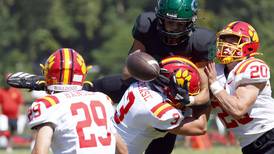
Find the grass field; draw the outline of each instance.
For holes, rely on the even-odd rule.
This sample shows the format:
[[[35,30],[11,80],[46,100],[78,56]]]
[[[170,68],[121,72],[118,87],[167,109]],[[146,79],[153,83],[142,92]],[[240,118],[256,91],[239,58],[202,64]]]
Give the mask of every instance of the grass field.
[[[239,147],[226,147],[222,146],[216,147],[216,146],[208,150],[193,150],[190,148],[176,147],[173,152],[172,154],[241,154],[241,151]],[[11,153],[6,153],[6,151],[2,149],[0,149],[0,154],[30,154],[30,150],[28,149],[16,149]]]

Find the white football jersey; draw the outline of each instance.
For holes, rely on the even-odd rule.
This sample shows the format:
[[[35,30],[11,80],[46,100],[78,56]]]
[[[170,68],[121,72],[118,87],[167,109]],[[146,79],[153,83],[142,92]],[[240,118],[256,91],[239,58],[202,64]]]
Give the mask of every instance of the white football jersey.
[[[249,144],[254,141],[265,132],[273,128],[274,128],[274,101],[270,94],[272,93],[269,78],[270,80],[270,72],[269,68],[262,60],[255,58],[250,58],[237,64],[231,71],[226,79],[224,72],[224,65],[216,64],[217,76],[218,81],[223,85],[226,90],[230,95],[234,95],[236,90],[239,85],[265,82],[267,83],[264,89],[260,91],[258,96],[255,102],[251,107],[249,111],[245,115],[242,119],[238,120],[235,119],[222,109],[216,99],[212,99],[212,106],[215,111],[220,119],[223,123],[225,127],[232,130],[239,139],[241,146],[243,147]]]
[[[183,118],[182,112],[169,104],[166,96],[162,95],[158,92],[152,89],[149,85],[149,83],[141,82],[136,82],[129,87],[125,93],[123,97],[117,106],[113,121],[114,121],[114,125],[119,133],[125,141],[127,145],[130,154],[140,154],[144,152],[146,148],[153,139],[157,138],[162,137],[168,132],[165,131],[178,127]]]
[[[29,127],[33,128],[44,123],[51,123],[55,126],[51,147],[54,154],[84,154],[91,153],[96,154],[109,153],[107,154],[115,153],[116,140],[112,133],[117,133],[111,121],[111,118],[114,113],[110,98],[102,93],[97,92],[77,91],[73,92],[65,92],[47,96],[37,99],[31,106],[28,111]]]

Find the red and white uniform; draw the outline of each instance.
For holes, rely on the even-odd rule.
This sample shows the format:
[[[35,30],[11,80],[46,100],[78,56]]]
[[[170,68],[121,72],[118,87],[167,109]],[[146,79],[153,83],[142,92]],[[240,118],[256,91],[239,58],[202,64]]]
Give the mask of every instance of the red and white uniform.
[[[215,111],[227,129],[231,129],[239,139],[241,147],[243,147],[249,144],[254,141],[260,136],[267,131],[274,128],[274,101],[270,94],[272,93],[269,78],[270,80],[270,73],[269,68],[262,60],[255,58],[250,58],[237,64],[231,72],[229,73],[227,78],[225,77],[224,72],[224,65],[216,65],[217,74],[217,78],[220,83],[224,86],[226,90],[230,95],[234,95],[236,90],[239,85],[259,83],[265,82],[267,83],[264,89],[260,91],[258,96],[255,102],[248,111],[242,119],[238,120],[234,119],[222,109],[216,100],[212,100],[212,106]]]
[[[73,92],[65,92],[47,96],[38,99],[33,103],[28,112],[29,124],[30,128],[46,123],[51,123],[55,126],[51,147],[54,154],[67,154],[65,153],[74,154],[85,154],[89,153],[96,154],[109,153],[107,154],[115,153],[116,140],[112,133],[117,133],[111,121],[111,116],[113,116],[113,108],[110,99],[104,94],[97,92],[96,93],[84,91],[75,91]]]
[[[126,143],[130,154],[140,154],[144,152],[146,148],[153,139],[157,138],[162,137],[167,133],[166,131],[174,128],[178,126],[184,117],[183,116],[181,110],[176,109],[168,103],[167,104],[168,100],[165,95],[163,95],[156,91],[152,90],[148,83],[142,82],[136,82],[129,87],[122,98],[117,107],[113,121],[116,128],[118,132],[122,137]]]

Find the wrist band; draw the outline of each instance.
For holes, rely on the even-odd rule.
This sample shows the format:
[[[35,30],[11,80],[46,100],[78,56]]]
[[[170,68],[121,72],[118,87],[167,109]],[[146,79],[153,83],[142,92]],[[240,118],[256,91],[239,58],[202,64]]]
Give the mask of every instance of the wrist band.
[[[225,89],[220,85],[221,84],[217,81],[215,81],[210,85],[210,89],[214,95],[218,93],[223,90]]]
[[[194,104],[195,99],[194,96],[189,96],[189,101],[190,103],[185,106],[190,106]]]

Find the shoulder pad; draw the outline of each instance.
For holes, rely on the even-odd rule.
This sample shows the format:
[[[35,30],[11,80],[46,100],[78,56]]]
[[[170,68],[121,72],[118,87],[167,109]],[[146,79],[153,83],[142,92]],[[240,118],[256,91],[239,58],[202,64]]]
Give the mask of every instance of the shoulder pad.
[[[101,92],[94,92],[94,95],[97,95],[95,96],[100,98],[100,100],[102,100],[111,104],[113,104],[113,102],[111,98],[107,95]]]
[[[32,128],[41,124],[48,122],[52,122],[55,123],[53,121],[49,121],[49,118],[51,114],[50,112],[51,112],[50,108],[53,106],[57,105],[59,103],[59,99],[58,101],[57,97],[50,95],[52,96],[46,96],[42,98],[36,99],[35,101],[28,110],[28,113],[29,127]]]
[[[215,55],[216,43],[216,37],[214,32],[204,28],[195,28],[195,29],[190,37],[190,42],[194,49],[194,54],[198,55],[202,60],[211,60],[213,59]]]
[[[133,35],[135,32],[136,31],[142,33],[147,33],[149,30],[153,21],[157,18],[156,17],[155,13],[151,12],[145,12],[141,14],[137,17],[133,30]]]
[[[179,125],[183,118],[182,112],[179,110],[170,105],[169,103],[163,102],[164,103],[160,103],[151,108],[151,110],[150,110],[154,118],[155,118],[152,126],[155,128],[162,130],[169,130],[174,128],[178,126],[180,126]]]
[[[49,108],[59,103],[59,101],[57,97],[53,95],[49,95],[44,97],[34,100],[36,101],[34,102],[39,102],[45,105],[47,109],[48,108]]]
[[[270,71],[268,65],[263,61],[259,59],[255,58],[251,58],[243,62],[238,65],[234,72],[235,78],[236,81],[238,85],[242,84],[253,83],[267,82],[270,78]]]
[[[135,85],[136,83],[136,88],[134,90],[136,94],[139,98],[138,99],[149,103],[149,105],[153,105],[154,103],[158,103],[163,101],[164,100],[163,96],[159,93],[151,89],[149,85],[147,84],[149,83],[143,82],[136,82]]]

